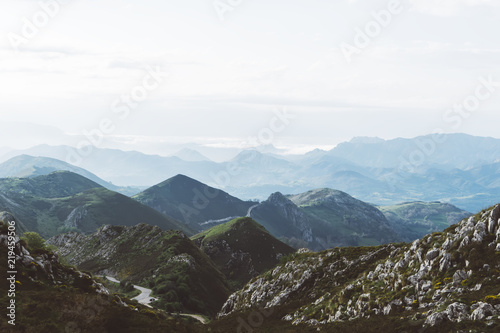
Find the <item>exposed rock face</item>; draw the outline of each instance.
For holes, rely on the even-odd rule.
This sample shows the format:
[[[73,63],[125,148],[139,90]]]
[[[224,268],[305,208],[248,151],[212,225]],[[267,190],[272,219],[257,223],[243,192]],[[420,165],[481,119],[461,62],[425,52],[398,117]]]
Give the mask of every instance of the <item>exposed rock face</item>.
[[[312,242],[313,240],[312,230],[310,222],[310,218],[298,207],[290,200],[278,192],[274,193],[268,198],[267,203],[272,206],[276,207],[278,214],[282,215],[287,221],[290,221],[293,227],[299,230],[301,239],[307,242]],[[257,213],[259,209],[259,206],[253,211]]]
[[[276,268],[268,275],[259,277],[231,296],[221,310],[218,316],[225,316],[231,313],[259,305],[267,308],[295,301],[302,300],[300,307],[284,316],[283,320],[290,321],[294,324],[305,323],[311,325],[318,325],[359,318],[365,318],[375,315],[396,316],[428,326],[438,326],[446,322],[460,323],[470,321],[494,320],[499,324],[500,306],[500,259],[496,251],[500,243],[500,204],[477,215],[464,220],[441,233],[434,233],[407,245],[386,245],[360,256],[358,260],[343,258],[332,263],[330,258],[338,258],[340,249],[305,255]]]
[[[54,285],[79,283],[80,279],[88,288],[102,294],[109,294],[102,284],[95,282],[90,275],[76,270],[74,268],[62,266],[60,262],[57,254],[47,251],[38,251],[36,255],[31,253],[17,235],[14,240],[15,243],[14,251],[16,258],[16,270],[20,271],[25,270],[28,274],[28,279],[33,282],[38,281],[45,281],[50,284]],[[8,247],[9,241],[8,235],[2,233],[0,236],[0,247]]]

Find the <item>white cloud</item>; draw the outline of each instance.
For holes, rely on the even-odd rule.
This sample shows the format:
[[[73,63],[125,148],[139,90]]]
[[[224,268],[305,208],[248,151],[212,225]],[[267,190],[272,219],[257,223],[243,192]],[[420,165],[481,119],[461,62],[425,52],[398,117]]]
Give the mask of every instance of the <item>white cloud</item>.
[[[296,137],[295,145],[311,136],[328,137],[341,130],[343,139],[352,135],[396,136],[409,131],[424,132],[428,130],[427,120],[416,113],[439,112],[469,90],[478,76],[500,72],[497,58],[500,51],[498,12],[499,1],[473,0],[412,0],[413,11],[404,11],[349,66],[337,47],[340,41],[352,39],[356,27],[364,27],[372,11],[386,9],[388,1],[348,1],[256,0],[237,7],[225,22],[220,22],[209,1],[175,2],[152,0],[137,2],[118,0],[90,0],[73,2],[18,53],[13,52],[5,38],[0,41],[0,108],[10,120],[30,119],[34,122],[53,123],[65,131],[80,132],[82,128],[90,128],[110,111],[110,104],[120,95],[128,92],[143,79],[145,66],[160,66],[171,73],[166,82],[147,99],[128,121],[121,123],[116,135],[147,135],[153,130],[156,136],[169,131],[174,136],[197,136],[221,138],[223,132],[232,137],[250,135],[277,105],[288,105],[308,119],[288,137]],[[0,5],[0,28],[6,31],[19,31],[22,17],[31,15],[38,5],[34,1],[5,0]],[[399,119],[397,124],[384,123],[373,129],[357,123],[374,113],[381,119]],[[459,15],[469,8],[466,25]],[[489,109],[500,108],[500,103],[492,100]],[[406,114],[415,114],[410,125]],[[485,125],[495,129],[492,120]]]
[[[439,16],[452,16],[460,13],[468,7],[485,6],[493,6],[497,7],[500,6],[500,2],[493,0],[408,0],[412,6],[411,10],[415,10],[424,13]]]

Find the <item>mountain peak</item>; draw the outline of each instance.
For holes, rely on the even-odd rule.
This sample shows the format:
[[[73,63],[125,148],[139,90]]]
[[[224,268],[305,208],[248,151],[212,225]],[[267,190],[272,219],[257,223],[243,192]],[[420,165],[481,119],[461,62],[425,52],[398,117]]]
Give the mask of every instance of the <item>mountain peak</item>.
[[[206,225],[224,220],[227,221],[231,218],[246,215],[248,208],[255,203],[250,202],[246,202],[234,197],[223,191],[209,186],[196,180],[182,174],[179,174],[149,188],[135,196],[134,199],[162,213],[186,224],[197,231],[204,230]]]

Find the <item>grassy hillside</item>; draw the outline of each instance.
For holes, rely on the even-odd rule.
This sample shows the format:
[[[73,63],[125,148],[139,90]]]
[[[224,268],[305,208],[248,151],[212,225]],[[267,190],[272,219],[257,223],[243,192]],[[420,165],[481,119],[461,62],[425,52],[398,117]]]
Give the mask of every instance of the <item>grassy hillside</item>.
[[[450,204],[438,202],[408,202],[402,204],[387,206],[380,206],[378,207],[384,214],[396,232],[406,241],[412,241],[432,232],[441,231],[469,216],[473,215]]]
[[[189,238],[179,231],[162,231],[159,227],[143,224],[130,227],[118,226],[103,226],[95,233],[87,236],[76,233],[68,233],[51,238],[49,242],[58,247],[58,253],[70,263],[81,269],[97,274],[103,274],[112,276],[122,281],[127,281],[152,289],[155,297],[160,299],[151,305],[169,311],[174,312],[178,311],[200,313],[213,316],[227,298],[229,291],[225,278],[212,262]]]
[[[181,230],[189,234],[194,234],[189,228],[166,216],[119,193],[108,190],[93,182],[79,175],[69,172],[57,172],[44,176],[40,176],[33,178],[10,178],[0,179],[0,210],[9,211],[19,218],[24,224],[28,230],[35,231],[46,237],[69,231],[93,232],[100,226],[104,224],[123,225],[133,225],[142,222],[160,226],[164,230],[172,229]]]
[[[245,216],[249,208],[256,203],[250,202],[246,202],[234,197],[223,191],[208,186],[202,183],[183,175],[178,175],[148,189],[133,197],[137,201],[149,206],[160,212],[186,224],[193,229],[199,231],[207,229],[218,223],[222,223],[237,217]],[[203,224],[204,222],[221,220],[222,218],[226,221],[221,221]]]
[[[279,263],[280,259],[294,252],[294,249],[273,237],[265,228],[250,218],[245,217],[232,220],[224,224],[215,226],[208,230],[196,235],[191,238],[214,262],[217,266],[226,276],[232,285],[233,290],[242,286],[252,278],[272,268]]]

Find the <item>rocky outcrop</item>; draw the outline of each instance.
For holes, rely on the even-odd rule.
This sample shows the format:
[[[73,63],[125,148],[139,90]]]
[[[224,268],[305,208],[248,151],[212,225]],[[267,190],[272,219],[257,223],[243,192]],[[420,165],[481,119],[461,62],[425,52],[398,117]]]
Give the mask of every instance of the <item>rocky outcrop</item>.
[[[374,315],[395,316],[419,323],[424,326],[437,326],[445,322],[460,323],[470,321],[498,321],[500,313],[500,256],[497,250],[500,246],[500,204],[458,223],[441,233],[430,234],[410,244],[398,246],[390,245],[378,248],[379,255],[374,251],[366,253],[355,260],[344,259],[325,265],[331,257],[335,257],[338,249],[308,255],[279,266],[266,276],[259,277],[231,296],[221,310],[220,316],[258,306],[267,308],[295,301],[302,297],[302,305],[295,311],[287,314],[282,319],[297,324],[319,325],[360,318],[367,318]]]
[[[47,250],[41,250],[31,253],[24,242],[16,235],[13,240],[14,244],[13,252],[15,253],[16,271],[25,276],[32,282],[38,283],[43,282],[54,286],[66,284],[82,286],[87,290],[92,290],[101,294],[109,294],[102,284],[96,282],[89,274],[81,272],[71,267],[63,266],[60,262],[57,254]],[[0,233],[0,247],[7,247],[11,245],[12,241],[7,234]]]

